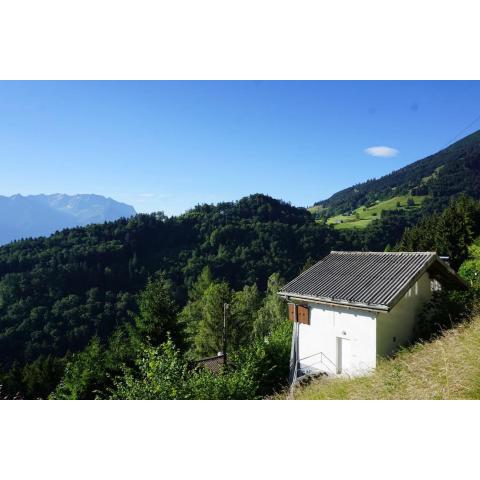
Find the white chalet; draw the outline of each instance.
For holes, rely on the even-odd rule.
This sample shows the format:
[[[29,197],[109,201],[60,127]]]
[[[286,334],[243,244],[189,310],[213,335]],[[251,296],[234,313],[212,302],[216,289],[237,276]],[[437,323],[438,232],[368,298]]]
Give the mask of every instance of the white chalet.
[[[439,258],[435,252],[332,252],[283,287],[278,294],[289,302],[289,318],[295,322],[292,340],[291,381],[304,374],[325,373],[331,375],[361,376],[373,370],[378,356],[387,356],[411,341],[416,318],[423,305],[430,300],[433,291],[446,287],[464,289],[466,285],[450,266]]]

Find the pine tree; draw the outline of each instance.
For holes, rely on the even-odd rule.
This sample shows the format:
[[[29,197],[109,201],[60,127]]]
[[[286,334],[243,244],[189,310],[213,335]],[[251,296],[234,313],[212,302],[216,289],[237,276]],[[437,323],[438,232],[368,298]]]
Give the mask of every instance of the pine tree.
[[[188,293],[189,301],[179,314],[177,319],[179,327],[182,331],[187,343],[190,344],[190,356],[195,356],[195,347],[194,349],[195,338],[198,332],[199,324],[203,317],[203,313],[202,300],[205,292],[213,282],[212,275],[209,267],[204,267],[202,271]]]
[[[230,304],[232,293],[227,283],[212,283],[205,292],[201,300],[200,305],[201,318],[198,324],[198,329],[194,339],[196,355],[199,357],[211,356],[223,350],[223,326],[224,304]],[[229,331],[234,331],[231,325]]]
[[[261,297],[256,284],[250,286],[246,286],[241,290],[233,294],[231,306],[229,310],[228,320],[228,329],[231,348],[235,349],[246,344],[253,338],[253,327],[261,306]]]
[[[148,280],[146,287],[140,294],[138,299],[139,313],[135,319],[135,323],[138,330],[142,336],[150,341],[154,345],[158,345],[166,341],[168,331],[174,340],[179,340],[179,329],[176,319],[177,309],[171,293],[171,284],[163,275],[159,275],[157,278]]]
[[[258,316],[254,324],[254,336],[257,338],[264,338],[270,334],[277,325],[287,318],[287,307],[285,301],[278,296],[277,293],[283,285],[284,282],[278,273],[274,273],[269,277],[267,287],[267,293],[262,306],[258,313]]]
[[[195,301],[200,300],[206,290],[210,285],[213,281],[212,274],[210,268],[207,266],[202,269],[202,270],[196,281],[193,285],[189,292],[189,298],[191,301]]]

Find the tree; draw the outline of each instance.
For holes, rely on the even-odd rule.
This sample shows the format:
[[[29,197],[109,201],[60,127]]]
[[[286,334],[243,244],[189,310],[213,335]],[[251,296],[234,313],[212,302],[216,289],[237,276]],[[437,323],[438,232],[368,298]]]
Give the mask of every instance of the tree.
[[[196,281],[192,286],[192,287],[189,291],[189,301],[196,301],[200,300],[208,287],[213,283],[213,279],[210,267],[206,266],[202,270]]]
[[[159,347],[145,346],[136,361],[139,374],[135,376],[130,370],[125,370],[123,377],[119,377],[115,382],[115,390],[112,396],[113,399],[186,399],[190,398],[185,380],[188,372],[188,365],[174,345],[170,338]]]
[[[224,305],[226,305],[226,328],[229,352],[235,350],[246,343],[252,338],[253,324],[261,304],[261,295],[256,285],[246,286],[240,291],[232,292],[226,283],[212,282],[211,274],[209,268],[204,268],[189,292],[190,300],[178,316],[178,322],[183,327],[186,337],[191,345],[190,356],[194,358],[215,354],[223,349],[223,328]]]
[[[254,324],[254,336],[257,338],[263,338],[270,334],[275,327],[287,318],[287,303],[276,294],[285,283],[278,273],[274,273],[269,277],[267,287],[267,292],[264,300]]]
[[[175,339],[179,340],[179,329],[176,321],[177,309],[176,305],[172,297],[171,288],[171,283],[162,274],[155,278],[150,278],[147,283],[146,287],[139,295],[138,301],[139,313],[135,319],[135,324],[140,334],[154,345],[158,345],[164,342],[167,338],[167,333],[170,332]]]
[[[198,329],[194,339],[195,349],[197,356],[202,357],[213,355],[223,350],[223,334],[224,330],[223,326],[224,304],[230,304],[232,293],[227,283],[223,282],[221,283],[213,283],[208,287],[203,296],[200,305],[201,313],[201,317],[198,323]],[[233,329],[229,328],[230,336]]]
[[[246,286],[241,290],[233,294],[232,298],[231,305],[228,311],[227,324],[227,329],[230,348],[237,349],[241,346],[247,344],[247,342],[253,338],[253,327],[262,303],[260,294],[256,285]]]
[[[104,384],[105,379],[104,356],[104,350],[98,337],[94,337],[83,351],[74,355],[66,365],[64,375],[51,397],[55,399],[94,399],[98,389],[101,389]]]
[[[452,268],[457,269],[468,256],[468,247],[480,232],[480,203],[464,196],[451,201],[449,206],[440,214],[434,214],[423,219],[413,228],[406,229],[398,245],[399,251],[423,251],[432,250],[449,257]]]
[[[192,347],[195,342],[195,338],[198,332],[200,322],[203,317],[203,303],[202,303],[205,292],[213,282],[211,271],[209,267],[204,267],[202,271],[191,288],[188,293],[189,301],[181,311],[178,316],[177,321],[179,326],[182,330],[187,343]],[[194,358],[195,356],[194,348],[193,347],[190,352]]]
[[[83,351],[73,354],[68,360],[62,377],[55,390],[50,397],[54,399],[85,399],[106,398],[114,385],[112,380],[135,366],[135,359],[145,346],[139,337],[133,325],[125,325],[114,331],[107,344],[103,345],[98,337],[94,337]]]
[[[137,367],[135,373],[127,369],[124,374],[115,380],[115,387],[110,397],[114,399],[256,399],[272,393],[284,387],[287,381],[289,366],[288,361],[290,350],[291,324],[285,320],[272,331],[266,339],[256,339],[233,354],[230,367],[222,372],[215,374],[206,369],[192,367],[170,339],[159,347],[146,346],[140,350],[136,363]]]
[[[64,359],[60,359],[50,355],[46,357],[39,357],[33,362],[27,365],[23,368],[22,375],[23,391],[24,389],[26,399],[45,398],[54,391],[63,374],[65,363]]]

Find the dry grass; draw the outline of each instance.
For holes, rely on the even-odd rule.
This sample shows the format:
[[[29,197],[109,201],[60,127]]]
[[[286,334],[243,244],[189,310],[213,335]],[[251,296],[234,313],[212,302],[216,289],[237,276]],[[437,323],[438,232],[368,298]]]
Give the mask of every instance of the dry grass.
[[[392,359],[381,359],[374,373],[366,377],[351,379],[331,379],[319,380],[295,390],[294,399],[480,399],[480,312],[472,320],[446,332],[440,337],[428,343],[418,344],[399,353]],[[287,398],[283,395],[276,398]]]

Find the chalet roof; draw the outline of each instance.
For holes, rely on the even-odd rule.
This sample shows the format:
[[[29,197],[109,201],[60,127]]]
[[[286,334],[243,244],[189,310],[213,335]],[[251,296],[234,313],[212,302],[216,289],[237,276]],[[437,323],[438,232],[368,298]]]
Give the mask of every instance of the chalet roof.
[[[223,354],[219,355],[202,359],[195,362],[195,367],[201,367],[206,368],[214,373],[219,373],[224,366],[225,362],[225,358]]]
[[[466,288],[466,285],[450,266],[440,259],[435,252],[351,252],[333,251],[324,258],[284,286],[278,294],[284,297],[290,297],[314,302],[350,306],[373,310],[388,311],[397,303],[423,273],[428,271],[431,277],[439,280],[442,284],[458,288]]]

